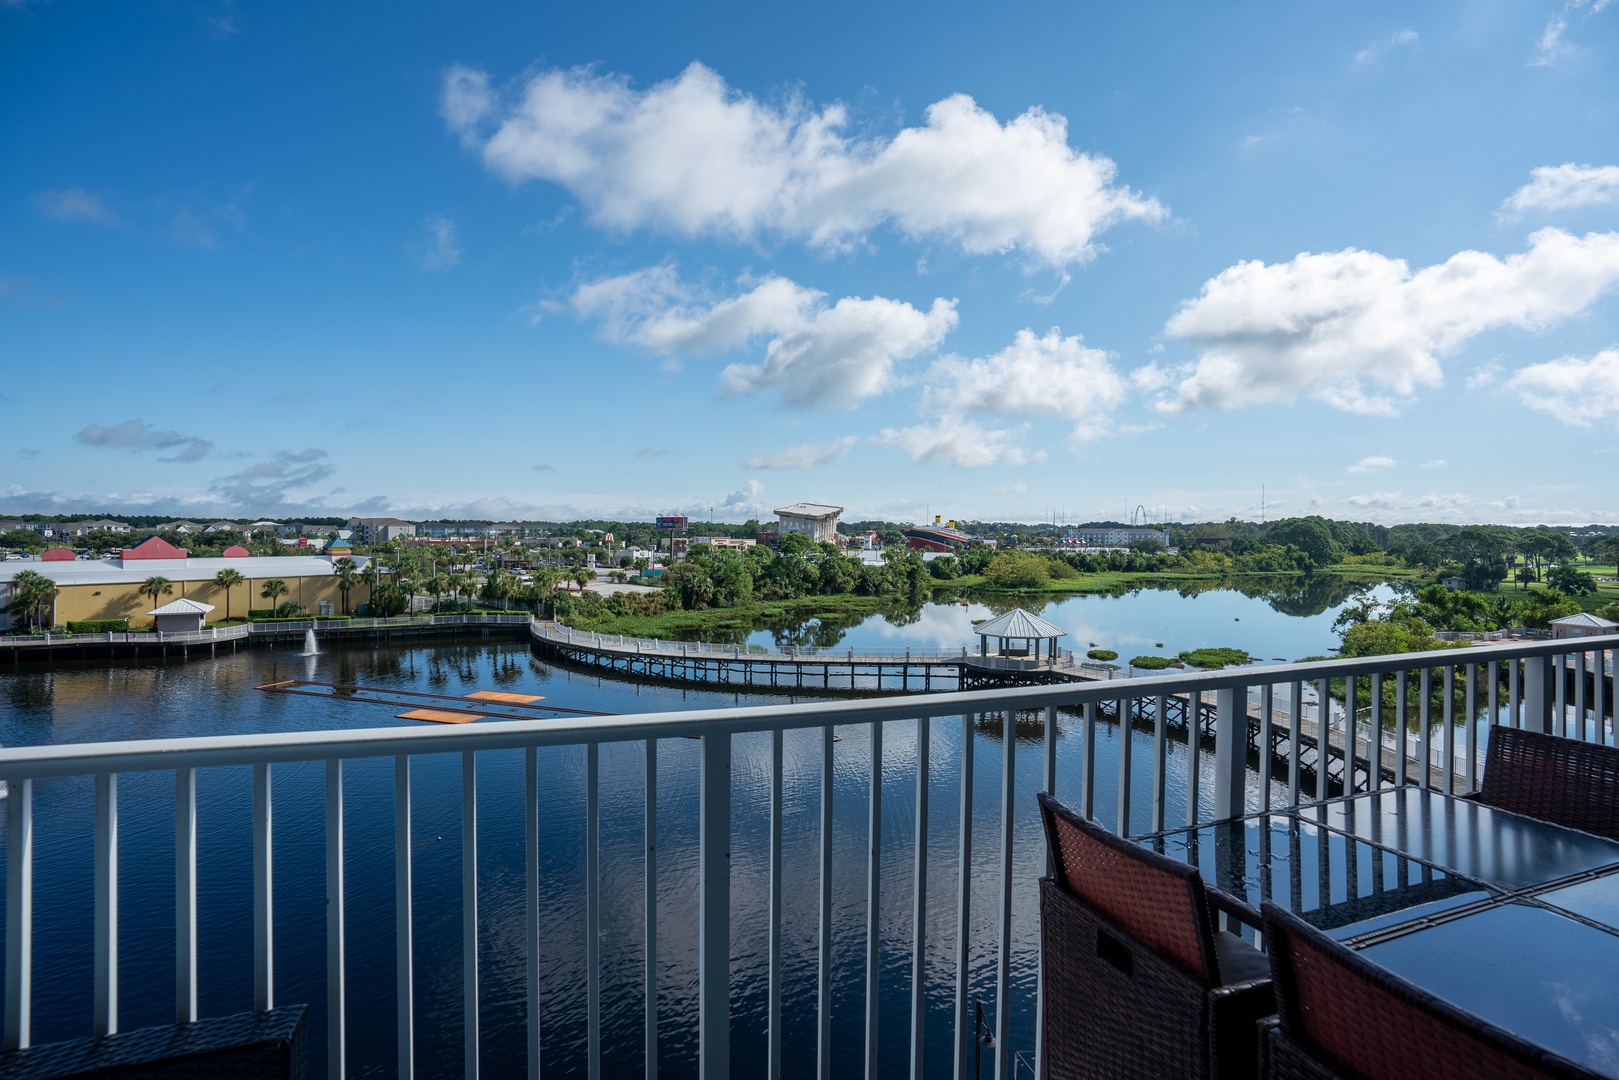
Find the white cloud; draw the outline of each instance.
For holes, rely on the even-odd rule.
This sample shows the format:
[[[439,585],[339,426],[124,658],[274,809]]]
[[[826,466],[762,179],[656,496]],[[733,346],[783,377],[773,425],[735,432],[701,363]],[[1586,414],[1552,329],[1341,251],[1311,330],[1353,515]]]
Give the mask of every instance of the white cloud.
[[[1537,167],[1531,171],[1531,181],[1518,189],[1504,201],[1501,212],[1504,218],[1514,220],[1532,211],[1556,211],[1606,203],[1619,199],[1619,166],[1592,166],[1566,163],[1561,165]]]
[[[1518,370],[1505,385],[1516,392],[1525,406],[1545,412],[1566,423],[1586,427],[1597,421],[1619,416],[1619,348],[1609,348],[1587,359],[1570,356],[1533,365]]]
[[[739,295],[715,301],[698,298],[696,290],[680,281],[673,267],[667,264],[579,286],[570,302],[577,316],[600,319],[607,340],[635,345],[659,354],[675,352],[716,353],[744,347],[761,338],[768,338],[762,363],[729,365],[722,373],[723,385],[731,393],[778,390],[788,404],[824,408],[848,408],[889,388],[895,364],[936,346],[957,324],[955,301],[938,298],[925,313],[905,302],[879,297],[845,297],[828,307],[825,293],[770,275]]]
[[[1347,473],[1360,473],[1394,467],[1398,463],[1393,457],[1382,455],[1375,455],[1363,458],[1358,462],[1345,468]]]
[[[1343,500],[1346,504],[1359,510],[1375,510],[1387,513],[1404,514],[1421,513],[1448,515],[1464,510],[1473,502],[1468,495],[1461,493],[1443,493],[1431,492],[1425,495],[1408,496],[1399,491],[1386,491],[1352,496]]]
[[[106,225],[115,225],[119,223],[119,218],[100,196],[78,189],[61,189],[41,193],[34,201],[40,212],[53,219],[64,222],[84,221]]]
[[[1066,119],[1036,107],[1003,124],[965,95],[952,95],[928,107],[922,126],[905,128],[890,139],[848,137],[848,111],[839,104],[819,108],[795,95],[777,106],[739,92],[703,64],[693,63],[675,78],[638,91],[626,79],[581,69],[540,71],[502,100],[484,72],[457,66],[445,75],[440,112],[489,168],[515,183],[538,179],[561,184],[583,203],[596,223],[621,230],[652,226],[684,235],[722,235],[746,240],[780,235],[835,249],[855,244],[885,222],[911,238],[949,241],[972,255],[1016,250],[1056,267],[1094,257],[1097,234],[1125,220],[1160,221],[1168,215],[1160,202],[1115,183],[1115,162],[1070,148]]]
[[[1080,442],[1108,430],[1110,413],[1125,400],[1128,385],[1104,350],[1085,347],[1080,336],[1063,337],[1055,327],[1039,338],[1029,329],[1019,331],[1011,345],[991,356],[972,360],[950,355],[932,364],[922,407],[948,415],[976,414],[1003,417],[1054,417],[1081,422],[1074,434]]]
[[[168,462],[195,462],[206,456],[214,444],[208,440],[171,431],[165,431],[138,419],[131,419],[120,423],[106,426],[91,424],[76,433],[76,440],[85,445],[134,451],[161,450],[172,450],[174,455],[158,459]]]
[[[1587,17],[1597,14],[1609,5],[1612,0],[1566,0],[1561,9],[1550,19],[1537,42],[1528,66],[1551,66],[1564,57],[1575,52],[1575,48],[1566,38],[1570,19],[1582,9]]]
[[[1356,54],[1355,60],[1359,64],[1371,64],[1392,48],[1414,46],[1418,40],[1418,33],[1409,29],[1402,29],[1389,37],[1370,43]]]
[[[745,467],[751,469],[782,469],[797,470],[813,468],[841,460],[858,441],[858,436],[845,436],[827,444],[805,443],[769,453],[755,455],[747,460]]]
[[[1448,465],[1448,461],[1442,457],[1424,462],[1422,467],[1426,469],[1432,469],[1443,468]]]
[[[461,253],[457,226],[453,219],[444,214],[430,214],[424,219],[425,241],[418,259],[421,265],[426,270],[446,270],[459,264]]]
[[[946,415],[934,423],[899,429],[887,428],[871,440],[875,445],[900,448],[917,463],[945,464],[960,467],[978,467],[994,465],[1019,466],[1045,458],[1044,452],[1029,453],[1019,444],[1027,429],[1021,426],[1013,429],[987,429],[973,421]]]
[[[1506,327],[1540,331],[1578,313],[1619,282],[1619,233],[1592,233],[1581,237],[1550,227],[1532,234],[1528,251],[1503,258],[1470,250],[1413,274],[1404,261],[1354,249],[1322,254],[1301,254],[1288,263],[1241,262],[1206,282],[1199,298],[1185,302],[1165,326],[1168,334],[1191,342],[1200,353],[1194,365],[1180,372],[1176,391],[1157,400],[1160,409],[1233,408],[1310,396],[1348,412],[1390,416],[1420,388],[1442,383],[1441,357],[1480,333]]]

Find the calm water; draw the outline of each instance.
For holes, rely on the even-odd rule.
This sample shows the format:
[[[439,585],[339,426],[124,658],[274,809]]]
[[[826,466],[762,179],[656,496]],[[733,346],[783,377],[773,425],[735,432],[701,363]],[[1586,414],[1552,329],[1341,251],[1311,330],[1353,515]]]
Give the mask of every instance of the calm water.
[[[973,597],[968,604],[935,601],[920,608],[872,616],[850,627],[831,620],[760,628],[746,639],[754,645],[789,644],[843,645],[895,648],[976,646],[973,620],[985,620],[1019,605],[1068,631],[1060,646],[1084,651],[1093,645],[1117,651],[1123,661],[1140,654],[1172,655],[1201,647],[1234,647],[1267,661],[1325,654],[1339,643],[1331,624],[1354,592],[1366,589],[1385,602],[1394,595],[1390,587],[1324,577],[1313,581],[1263,579],[1243,584],[1250,594],[1234,589],[1215,589],[1184,595],[1174,588],[1147,588],[1117,596],[1092,594],[1050,599],[1035,597]]]
[[[517,642],[333,649],[306,659],[293,647],[205,659],[0,675],[0,741],[9,746],[97,740],[396,726],[392,707],[259,692],[255,685],[288,677],[455,694],[494,688],[539,693],[556,705],[617,713],[783,703],[783,696],[702,692],[607,681],[543,664]],[[461,1059],[460,759],[437,754],[413,761],[417,1053],[421,1076],[458,1072]],[[360,760],[345,765],[350,1064],[357,1076],[394,1074],[392,760]],[[91,984],[91,783],[73,778],[36,784],[35,1042],[88,1034]],[[489,1076],[523,1069],[525,949],[521,752],[479,755],[481,1045]],[[600,753],[604,1068],[608,1076],[642,1069],[644,744],[605,745]],[[541,751],[544,1064],[548,1075],[584,1072],[584,749]],[[120,779],[121,1028],[169,1022],[173,993],[173,777],[157,773]],[[694,1075],[696,1066],[697,742],[677,738],[659,743],[660,1068],[669,1076]],[[278,766],[274,778],[277,1001],[309,1003],[314,1074],[325,1070],[323,765]],[[215,1015],[251,1007],[250,776],[246,769],[210,769],[199,774],[201,1001]],[[743,736],[733,741],[733,1060],[740,1075],[763,1068],[767,949],[769,736]],[[803,731],[785,739],[784,1039],[789,1076],[811,1074],[814,1065],[820,734]],[[871,765],[870,729],[848,727],[836,749],[834,849],[834,1074],[858,1071],[864,1042],[865,856]],[[883,733],[880,1046],[884,1068],[898,1072],[906,1061],[916,787],[916,726],[894,722]],[[943,1068],[950,1058],[961,721],[933,721],[929,786],[929,1062]],[[1269,640],[1263,600],[1143,594],[1125,599],[1074,598],[1042,613],[1123,653],[1176,600],[1215,628],[1228,610],[1257,636],[1168,639],[1166,649],[1208,643],[1254,647]],[[1014,1049],[1032,1048],[1038,878],[1045,862],[1033,797],[1040,784],[1038,731],[1015,744]],[[975,732],[973,984],[992,1016],[1002,759],[1000,727]],[[935,604],[907,626],[868,622],[853,634],[946,634],[948,621],[983,617],[984,609]],[[1097,813],[1110,818],[1116,795],[1117,729],[1098,731]],[[1081,765],[1077,726],[1060,729],[1058,794],[1075,794]],[[1169,821],[1183,820],[1186,754],[1172,747]],[[1145,828],[1151,784],[1143,768],[1132,796],[1137,831]],[[1110,633],[1094,634],[1072,612],[1119,613]],[[1263,652],[1299,656],[1321,648],[1312,639]],[[1150,761],[1150,736],[1135,734],[1134,755]],[[1326,613],[1293,621],[1318,628]]]

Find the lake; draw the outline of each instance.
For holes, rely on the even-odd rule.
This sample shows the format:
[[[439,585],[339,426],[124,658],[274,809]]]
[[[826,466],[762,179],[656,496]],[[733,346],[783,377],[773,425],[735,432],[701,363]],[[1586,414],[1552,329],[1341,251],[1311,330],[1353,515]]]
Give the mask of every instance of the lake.
[[[256,648],[227,656],[0,674],[0,740],[6,745],[396,726],[395,707],[256,691],[258,684],[289,678],[458,695],[485,688],[543,694],[555,706],[623,713],[782,703],[786,695],[725,693],[618,682],[542,663],[517,641],[331,648],[307,659],[296,648]],[[36,782],[35,1044],[88,1034],[91,990],[91,782],[70,779]],[[392,760],[360,760],[345,764],[350,1063],[355,1076],[394,1074]],[[418,1075],[454,1073],[460,1069],[460,756],[435,754],[413,759]],[[521,751],[479,755],[482,1050],[488,1075],[517,1074],[524,1064],[524,893]],[[1325,651],[1333,609],[1290,615],[1259,596],[1142,591],[1122,597],[1068,597],[1038,609],[1075,635],[1122,652],[1231,644],[1266,656],[1293,657]],[[584,1074],[584,750],[541,750],[544,1065],[548,1075]],[[605,745],[600,753],[604,1074],[641,1070],[644,744]],[[169,1022],[173,981],[173,776],[139,773],[120,779],[121,1028]],[[660,1068],[667,1077],[696,1074],[697,742],[675,738],[659,743]],[[275,767],[277,1001],[310,1004],[312,1075],[325,1071],[323,768],[319,763]],[[243,767],[199,773],[200,997],[207,1015],[251,1007],[250,771]],[[751,734],[733,740],[733,1063],[740,1076],[763,1068],[770,738]],[[818,732],[790,732],[785,743],[784,1041],[790,1076],[809,1074],[814,1061],[820,745]],[[862,1062],[869,728],[840,728],[834,787],[834,1075],[854,1074]],[[911,876],[916,774],[916,726],[896,722],[884,728],[881,1059],[897,1071],[907,1057]],[[932,723],[929,830],[930,947],[927,1052],[935,1068],[950,1060],[960,721],[937,719]],[[1032,1048],[1038,879],[1045,861],[1033,796],[1040,785],[1038,738],[1016,741],[1014,1048]],[[998,879],[1001,731],[995,726],[975,730],[972,984],[993,1016],[995,883]],[[941,603],[835,630],[845,643],[959,645],[970,639],[971,623],[1004,607]],[[1114,804],[1118,729],[1101,725],[1096,764],[1098,814]],[[1077,725],[1065,717],[1058,741],[1058,793],[1074,794],[1081,765]],[[1187,753],[1172,743],[1168,820],[1183,820]],[[1132,734],[1134,756],[1149,759],[1151,735]],[[1132,794],[1137,811],[1151,803],[1146,787]]]
[[[1201,647],[1234,647],[1264,661],[1289,661],[1326,654],[1339,643],[1332,622],[1352,596],[1365,590],[1386,603],[1395,593],[1387,584],[1325,576],[1313,579],[1263,578],[1240,582],[1242,588],[1210,587],[1221,583],[1203,581],[1174,585],[1150,585],[1118,595],[1090,594],[1062,596],[966,593],[966,605],[953,598],[898,609],[851,624],[837,619],[784,622],[767,620],[744,639],[748,644],[842,646],[885,648],[977,646],[973,624],[1021,606],[1069,632],[1060,644],[1081,653],[1094,646],[1119,652],[1122,662],[1141,654],[1173,655]]]

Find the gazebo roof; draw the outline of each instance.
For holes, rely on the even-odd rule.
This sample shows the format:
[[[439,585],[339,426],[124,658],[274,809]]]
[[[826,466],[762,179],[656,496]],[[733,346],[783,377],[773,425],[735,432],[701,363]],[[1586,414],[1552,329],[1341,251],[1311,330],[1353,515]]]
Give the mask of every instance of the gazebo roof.
[[[1018,607],[1006,614],[975,627],[973,632],[977,635],[1016,639],[1039,639],[1066,636],[1066,631]]]
[[[206,604],[182,597],[149,612],[150,616],[169,615],[198,614],[204,615],[214,609],[213,605]]]

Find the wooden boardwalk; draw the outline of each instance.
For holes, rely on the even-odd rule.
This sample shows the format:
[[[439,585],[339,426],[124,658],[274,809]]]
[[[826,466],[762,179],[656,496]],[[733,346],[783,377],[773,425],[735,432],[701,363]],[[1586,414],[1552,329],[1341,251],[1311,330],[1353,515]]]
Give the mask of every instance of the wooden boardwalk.
[[[530,626],[534,647],[563,661],[624,676],[738,689],[850,693],[938,692],[1060,682],[1117,682],[1118,698],[1102,703],[1097,715],[1117,723],[1119,701],[1127,702],[1132,725],[1150,730],[1155,723],[1156,695],[1132,695],[1130,677],[1112,666],[1075,661],[1069,652],[1052,661],[978,655],[966,649],[781,648],[643,639],[574,630],[553,621],[535,619]],[[1268,735],[1270,761],[1284,777],[1292,766],[1294,711],[1284,695],[1277,695],[1272,707]],[[1320,709],[1306,700],[1299,711],[1298,762],[1307,791],[1320,764]],[[1165,697],[1165,718],[1178,741],[1190,739],[1191,698],[1184,694]],[[1267,732],[1262,702],[1251,694],[1247,709],[1251,761],[1259,768]],[[1340,725],[1328,733],[1326,766],[1329,788],[1343,784],[1345,735]],[[1372,749],[1366,724],[1357,723],[1354,767],[1357,788],[1370,780]],[[1212,746],[1216,695],[1206,692],[1197,695],[1196,712],[1199,742]],[[1386,782],[1397,780],[1396,751],[1389,732],[1384,738],[1379,770]],[[1434,787],[1445,787],[1444,767],[1436,761],[1429,768]],[[1453,770],[1458,789],[1465,789],[1465,767]],[[1411,779],[1420,774],[1415,759],[1406,761],[1406,773]]]

